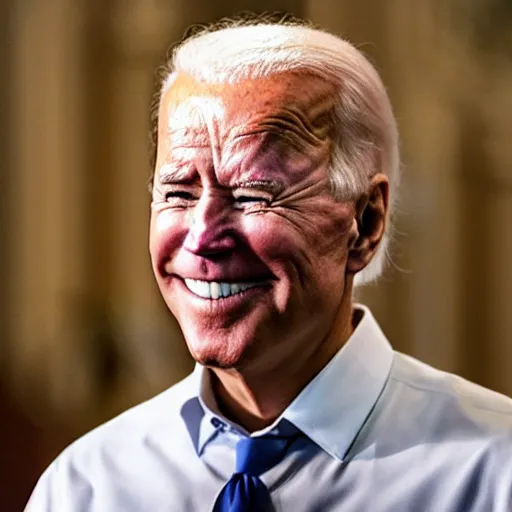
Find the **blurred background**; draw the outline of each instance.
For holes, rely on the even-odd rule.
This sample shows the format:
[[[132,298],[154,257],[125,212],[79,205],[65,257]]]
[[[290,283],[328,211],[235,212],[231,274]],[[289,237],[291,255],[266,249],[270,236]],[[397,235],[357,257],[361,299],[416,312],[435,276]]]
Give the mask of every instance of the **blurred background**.
[[[180,38],[187,26],[245,10],[281,10],[305,17],[351,40],[374,61],[389,90],[402,135],[403,179],[391,266],[381,280],[359,292],[359,300],[369,303],[396,349],[512,396],[512,3],[508,0],[44,0],[4,0],[0,4],[0,402],[0,500],[2,512],[21,510],[40,473],[71,440],[130,406],[156,394],[188,373],[192,366],[176,324],[164,306],[153,281],[147,249],[148,205],[148,107],[154,83],[154,71],[169,44]]]

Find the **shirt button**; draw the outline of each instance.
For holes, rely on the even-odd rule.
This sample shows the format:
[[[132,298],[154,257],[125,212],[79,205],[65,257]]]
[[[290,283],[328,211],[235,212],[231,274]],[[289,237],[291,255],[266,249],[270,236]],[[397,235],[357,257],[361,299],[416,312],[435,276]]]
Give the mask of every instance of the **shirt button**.
[[[222,421],[215,417],[214,416],[211,420],[211,424],[216,428],[224,427],[225,425]]]

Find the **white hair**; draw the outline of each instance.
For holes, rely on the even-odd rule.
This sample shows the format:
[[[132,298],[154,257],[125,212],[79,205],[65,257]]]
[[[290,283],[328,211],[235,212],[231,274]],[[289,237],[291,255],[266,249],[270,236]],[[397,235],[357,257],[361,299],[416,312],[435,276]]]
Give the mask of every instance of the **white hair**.
[[[186,40],[174,49],[168,65],[169,73],[160,92],[161,98],[179,73],[185,73],[197,80],[212,83],[233,83],[245,79],[254,79],[288,71],[305,71],[335,84],[339,93],[334,111],[337,135],[331,157],[330,178],[334,195],[341,199],[355,199],[368,190],[370,180],[379,171],[387,175],[390,185],[390,197],[386,232],[374,257],[367,267],[356,275],[355,284],[359,285],[372,281],[380,275],[385,264],[390,233],[391,216],[399,180],[399,156],[397,127],[390,102],[384,86],[376,70],[360,51],[345,40],[323,31],[304,26],[262,23],[251,25],[208,30]]]

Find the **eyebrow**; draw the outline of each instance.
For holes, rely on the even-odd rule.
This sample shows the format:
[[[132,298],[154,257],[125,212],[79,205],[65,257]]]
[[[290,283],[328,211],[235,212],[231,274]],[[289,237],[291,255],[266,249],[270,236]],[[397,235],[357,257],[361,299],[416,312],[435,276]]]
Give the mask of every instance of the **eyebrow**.
[[[181,182],[191,182],[195,181],[193,166],[190,164],[177,165],[169,164],[163,164],[160,168],[157,174],[159,179],[162,184],[170,184],[178,181]]]
[[[275,195],[279,194],[285,188],[284,184],[278,181],[274,180],[240,180],[232,184],[232,188],[238,188],[255,189],[264,190]]]
[[[174,129],[175,130],[168,130],[165,135],[167,140],[175,147],[190,149],[198,148],[211,147],[212,143],[211,139],[208,133],[204,134],[204,130],[188,130],[182,129],[178,130]]]

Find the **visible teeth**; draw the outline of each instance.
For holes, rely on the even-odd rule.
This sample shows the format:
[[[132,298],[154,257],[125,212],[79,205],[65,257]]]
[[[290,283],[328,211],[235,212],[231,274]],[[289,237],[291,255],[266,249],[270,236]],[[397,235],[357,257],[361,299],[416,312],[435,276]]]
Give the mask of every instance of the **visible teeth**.
[[[239,283],[237,284],[239,291],[240,292],[256,286],[262,283]]]
[[[185,279],[185,284],[190,291],[196,295],[206,299],[211,299],[215,300],[231,296],[256,286],[261,285],[261,283],[236,283],[214,282],[203,281],[191,279]]]
[[[192,280],[187,280],[188,284],[187,285],[192,292],[199,296],[206,298],[210,298],[211,296],[209,283],[204,281]]]
[[[215,300],[219,298],[221,295],[221,287],[219,283],[215,282],[211,282],[210,285],[210,292],[211,298]]]
[[[230,284],[226,283],[222,283],[220,285],[221,287],[221,291],[222,297],[227,297],[231,295],[231,289]]]

